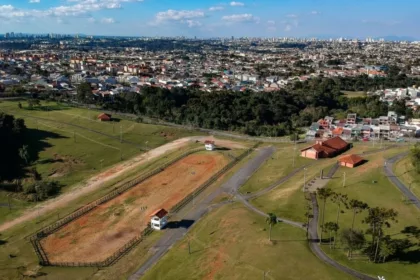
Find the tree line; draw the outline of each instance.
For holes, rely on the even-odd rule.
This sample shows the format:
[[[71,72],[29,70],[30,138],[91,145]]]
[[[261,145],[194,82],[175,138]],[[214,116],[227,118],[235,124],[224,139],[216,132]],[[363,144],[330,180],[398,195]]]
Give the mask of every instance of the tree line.
[[[35,144],[31,140],[31,133],[27,128],[23,119],[17,118],[11,115],[0,112],[0,189],[9,192],[17,194],[16,198],[22,198],[29,201],[39,201],[44,200],[58,193],[60,189],[60,185],[55,181],[42,180],[41,176],[37,171],[35,167],[31,167],[34,158],[31,149],[31,144]]]

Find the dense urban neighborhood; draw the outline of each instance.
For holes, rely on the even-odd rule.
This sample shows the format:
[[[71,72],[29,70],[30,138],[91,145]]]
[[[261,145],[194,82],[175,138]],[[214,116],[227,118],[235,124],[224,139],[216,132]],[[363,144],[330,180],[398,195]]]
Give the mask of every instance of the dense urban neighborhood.
[[[364,39],[228,38],[203,39],[180,37],[121,37],[49,34],[37,35],[9,32],[0,37],[0,279],[153,279],[288,279],[292,280],[379,279],[420,279],[420,234],[419,219],[420,199],[420,42],[368,38]],[[93,6],[97,1],[83,1]]]

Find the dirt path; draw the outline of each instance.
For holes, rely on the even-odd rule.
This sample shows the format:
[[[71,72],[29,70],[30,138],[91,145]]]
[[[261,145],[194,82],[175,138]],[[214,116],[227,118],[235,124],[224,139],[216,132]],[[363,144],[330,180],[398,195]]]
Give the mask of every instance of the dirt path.
[[[198,141],[202,142],[206,139],[212,139],[216,140],[216,145],[232,148],[244,148],[241,144],[232,141],[215,139],[213,137],[199,136],[194,137],[188,137],[179,139],[156,148],[119,164],[113,166],[82,183],[78,184],[72,191],[65,193],[54,199],[49,200],[35,207],[39,211],[34,211],[34,208],[29,209],[16,219],[4,223],[0,225],[0,232],[7,230],[15,226],[28,221],[36,219],[40,215],[48,213],[58,208],[66,206],[71,202],[87,194],[100,188],[105,183],[147,162],[148,160],[157,158],[163,155],[164,153],[178,149],[186,145],[191,141]]]
[[[164,153],[178,149],[186,145],[191,141],[198,141],[202,142],[207,139],[211,139],[216,141],[216,145],[231,148],[244,148],[244,146],[237,142],[226,140],[216,139],[212,136],[208,137],[204,136],[195,136],[182,138],[151,150],[144,154],[140,155],[116,165],[115,165],[96,175],[86,181],[75,186],[73,190],[54,199],[45,202],[37,206],[38,211],[34,211],[34,209],[29,209],[16,219],[4,223],[0,225],[0,232],[4,231],[24,222],[35,219],[40,215],[46,214],[52,210],[65,206],[71,202],[87,194],[100,188],[105,183],[147,162],[148,160],[157,158],[163,155]]]

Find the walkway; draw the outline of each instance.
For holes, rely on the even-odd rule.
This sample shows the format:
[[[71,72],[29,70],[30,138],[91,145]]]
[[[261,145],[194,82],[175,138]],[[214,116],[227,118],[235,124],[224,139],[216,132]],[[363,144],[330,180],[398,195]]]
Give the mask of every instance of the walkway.
[[[393,165],[398,161],[409,154],[410,153],[406,152],[401,154],[400,154],[391,158],[386,161],[386,163],[383,168],[386,175],[389,179],[404,195],[409,201],[419,209],[420,209],[420,201],[418,197],[409,190],[398,178],[393,171]]]

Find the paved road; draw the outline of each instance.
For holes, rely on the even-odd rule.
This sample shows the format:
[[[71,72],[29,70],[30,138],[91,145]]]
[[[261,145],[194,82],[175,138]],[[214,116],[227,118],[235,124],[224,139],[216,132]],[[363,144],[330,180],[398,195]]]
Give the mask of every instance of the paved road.
[[[420,209],[420,202],[419,198],[410,191],[409,188],[402,183],[394,173],[393,170],[393,165],[398,161],[407,155],[408,155],[408,151],[404,153],[400,154],[391,158],[387,160],[385,165],[384,166],[384,171],[386,175],[389,179],[404,195],[409,201],[419,209]]]
[[[271,147],[267,147],[260,150],[258,154],[253,158],[244,166],[238,171],[226,182],[219,188],[206,197],[198,203],[183,217],[175,217],[179,220],[188,221],[189,226],[190,225],[196,222],[208,211],[212,201],[218,196],[224,192],[231,193],[237,190],[270,156],[274,153],[275,149]],[[185,227],[181,227],[177,228],[167,228],[163,236],[154,247],[152,255],[129,279],[132,280],[138,279],[162,257],[178,240],[182,239],[187,232],[189,228]]]

